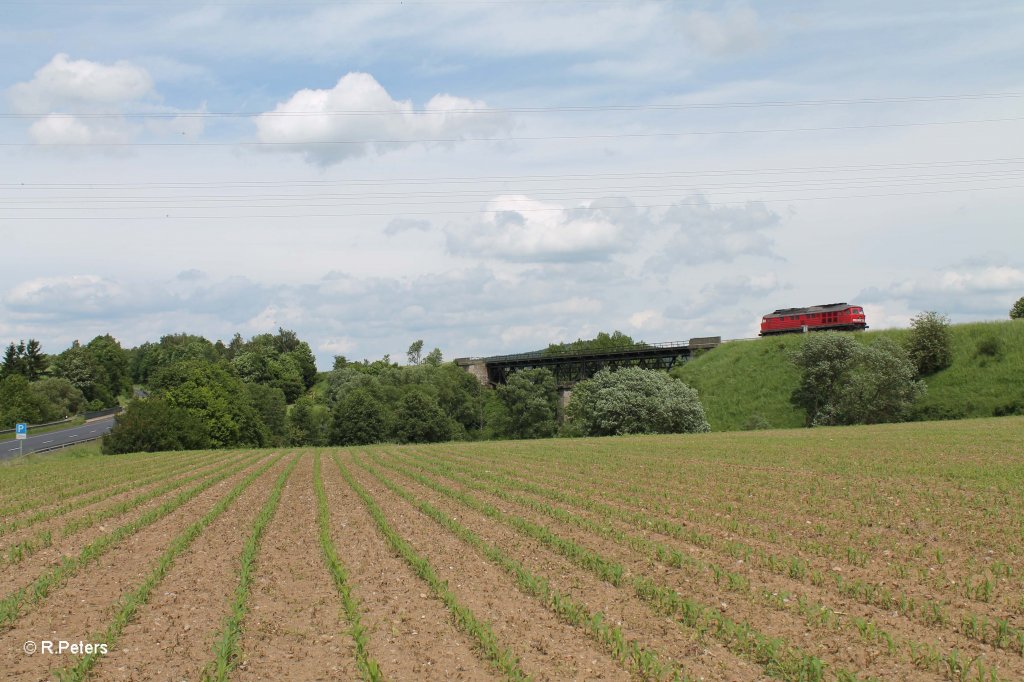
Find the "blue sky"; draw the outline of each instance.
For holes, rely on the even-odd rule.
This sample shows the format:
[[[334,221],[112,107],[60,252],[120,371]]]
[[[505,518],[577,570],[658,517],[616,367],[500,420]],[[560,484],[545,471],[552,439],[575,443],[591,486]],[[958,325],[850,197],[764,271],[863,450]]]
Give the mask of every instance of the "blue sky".
[[[335,352],[358,358],[400,354],[417,337],[451,357],[526,350],[615,328],[650,341],[753,335],[761,314],[776,308],[845,300],[864,304],[873,327],[903,326],[918,310],[935,309],[959,321],[1001,318],[1024,290],[1024,191],[1024,6],[1017,2],[785,3],[448,1],[280,2],[42,2],[0,2],[0,43],[0,226],[9,249],[0,277],[0,340],[36,337],[49,352],[108,331],[128,346],[184,330],[220,339],[291,327],[311,343],[323,368]]]

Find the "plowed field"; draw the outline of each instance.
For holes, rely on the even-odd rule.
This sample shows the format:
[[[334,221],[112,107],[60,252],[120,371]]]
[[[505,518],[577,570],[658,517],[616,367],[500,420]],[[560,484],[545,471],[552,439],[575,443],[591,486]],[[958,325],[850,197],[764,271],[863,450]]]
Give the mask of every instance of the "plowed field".
[[[167,453],[108,457],[56,455],[0,466],[0,678],[14,680],[300,680],[679,679],[702,680],[1024,680],[1024,418],[993,420],[748,433],[305,450]]]

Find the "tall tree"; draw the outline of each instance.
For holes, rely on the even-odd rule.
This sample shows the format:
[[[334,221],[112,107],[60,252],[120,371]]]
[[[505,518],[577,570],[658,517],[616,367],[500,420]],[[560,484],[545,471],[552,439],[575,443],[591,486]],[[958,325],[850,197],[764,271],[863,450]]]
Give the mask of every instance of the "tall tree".
[[[512,438],[541,438],[553,436],[557,429],[558,396],[554,376],[550,371],[544,368],[536,368],[513,372],[506,383],[498,387],[497,392],[507,411],[506,436]]]
[[[25,374],[30,381],[35,381],[41,378],[47,369],[49,362],[48,358],[42,351],[40,342],[35,339],[29,339],[25,349],[24,366]]]
[[[413,342],[409,347],[407,351],[407,359],[410,365],[420,365],[422,352],[424,345],[424,341],[420,339]]]
[[[6,348],[4,353],[3,360],[2,369],[0,373],[4,377],[10,376],[14,374],[22,374],[21,367],[21,358],[18,353],[16,344],[12,341]]]

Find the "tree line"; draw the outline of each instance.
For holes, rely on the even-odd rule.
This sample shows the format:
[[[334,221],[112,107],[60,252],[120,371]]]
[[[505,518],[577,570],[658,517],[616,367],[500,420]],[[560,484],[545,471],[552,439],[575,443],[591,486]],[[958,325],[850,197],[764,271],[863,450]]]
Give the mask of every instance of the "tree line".
[[[404,365],[385,357],[354,362],[337,355],[330,371],[318,373],[310,346],[292,331],[279,328],[276,334],[259,334],[245,341],[238,333],[227,343],[189,334],[174,334],[126,350],[110,335],[98,336],[82,346],[78,341],[57,355],[47,356],[35,340],[9,344],[0,367],[0,427],[10,428],[17,421],[52,421],[77,412],[128,403],[102,447],[109,453],[203,448],[356,445],[386,442],[402,443],[708,431],[708,425],[697,392],[669,373],[632,367],[602,372],[572,387],[568,404],[563,404],[552,372],[539,368],[514,372],[505,384],[489,390],[453,362],[445,362],[440,348],[425,353],[422,339],[410,344]],[[925,389],[921,378],[950,364],[949,320],[934,312],[915,316],[906,347],[881,338],[866,346],[848,334],[810,333],[792,359],[802,373],[791,401],[806,411],[808,425],[868,423],[903,420]],[[566,344],[551,344],[547,352],[615,348],[641,343],[618,331]]]

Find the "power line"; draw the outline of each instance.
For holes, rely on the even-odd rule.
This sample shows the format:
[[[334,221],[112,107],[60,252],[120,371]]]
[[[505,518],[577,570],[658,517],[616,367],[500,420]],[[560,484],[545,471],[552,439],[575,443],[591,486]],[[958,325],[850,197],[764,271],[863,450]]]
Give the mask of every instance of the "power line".
[[[216,181],[210,182],[104,183],[0,183],[0,188],[10,188],[40,190],[45,189],[114,189],[149,188],[184,189],[251,188],[350,185],[359,186],[417,184],[471,184],[517,182],[530,182],[634,179],[638,180],[726,175],[801,174],[827,172],[845,173],[862,171],[907,170],[949,167],[1018,164],[1024,163],[1024,157],[998,157],[994,158],[918,161],[875,164],[768,167],[713,168],[656,172],[586,173],[523,175],[461,176],[371,178],[344,178],[329,180]]]
[[[64,148],[85,147],[125,148],[132,147],[186,148],[191,147],[299,147],[315,145],[385,145],[481,142],[514,142],[568,140],[652,138],[737,134],[754,134],[878,129],[1011,122],[1022,121],[1024,117],[1009,117],[1004,118],[855,125],[811,127],[667,132],[507,137],[476,137],[342,140],[272,141],[210,142],[177,143],[139,142],[34,143],[19,143],[1,142],[0,147]]]
[[[440,211],[392,211],[388,212],[272,214],[207,215],[119,216],[5,216],[4,220],[32,220],[63,221],[102,220],[106,221],[123,220],[234,220],[267,219],[328,218],[425,216],[480,214],[481,210],[444,210]],[[789,203],[803,201],[835,200],[923,195],[970,191],[988,191],[1008,189],[1024,189],[1024,185],[1016,184],[1004,186],[993,187],[931,190],[877,194],[776,198],[770,201]],[[617,206],[601,206],[598,210],[626,210],[696,206],[713,206],[747,204],[752,200],[723,201],[679,202],[655,204],[633,204]],[[590,212],[598,209],[582,208],[551,207],[553,208],[515,209],[517,213]]]
[[[0,113],[0,119],[70,118],[82,119],[133,118],[178,119],[281,117],[285,118],[315,116],[389,116],[475,114],[589,113],[593,112],[672,111],[735,108],[761,108],[835,106],[904,103],[923,103],[1001,99],[1014,99],[1024,97],[1024,92],[991,93],[862,98],[854,99],[788,100],[706,103],[620,104],[577,106],[456,108],[440,110],[427,109],[411,110],[366,110],[282,111],[248,112],[244,111],[202,112],[153,112],[85,113],[78,114],[49,112],[31,113]]]
[[[804,188],[813,189],[842,189],[861,188],[873,185],[898,186],[961,183],[966,182],[973,183],[1016,179],[1024,173],[1022,169],[999,169],[978,173],[952,173],[806,179],[800,178],[747,182],[654,185],[648,182],[643,185],[572,187],[562,185],[555,187],[509,188],[463,190],[459,192],[440,190],[434,191],[274,194],[126,196],[79,195],[75,196],[46,196],[26,198],[0,197],[0,205],[12,206],[12,210],[28,210],[19,205],[38,205],[42,202],[89,204],[147,204],[157,202],[169,202],[178,203],[188,201],[228,203],[232,202],[273,201],[352,200],[449,199],[463,196],[465,201],[494,198],[495,194],[508,195],[528,195],[525,200],[532,200],[538,197],[562,201],[587,199],[579,193],[588,192],[627,194],[635,196],[648,196],[652,193],[714,191],[729,194],[731,189],[770,192]],[[40,210],[75,210],[71,208],[55,207]],[[566,192],[576,193],[567,196]]]

